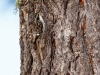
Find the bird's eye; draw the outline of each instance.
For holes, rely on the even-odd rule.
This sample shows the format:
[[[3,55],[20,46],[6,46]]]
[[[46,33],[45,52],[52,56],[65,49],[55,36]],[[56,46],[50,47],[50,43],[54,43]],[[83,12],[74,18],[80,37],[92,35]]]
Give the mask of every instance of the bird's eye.
[[[39,17],[37,17],[37,20],[39,20]]]
[[[39,20],[39,13],[37,16],[37,20]]]

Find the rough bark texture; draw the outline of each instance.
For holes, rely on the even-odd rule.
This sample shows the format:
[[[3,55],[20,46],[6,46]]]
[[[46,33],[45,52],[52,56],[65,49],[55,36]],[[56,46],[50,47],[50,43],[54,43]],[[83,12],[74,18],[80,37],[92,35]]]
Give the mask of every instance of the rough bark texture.
[[[21,75],[100,75],[100,1],[98,0],[41,0],[25,0],[27,1],[22,0],[22,3],[20,7],[20,37],[21,57]],[[43,63],[41,65],[40,60],[38,54],[38,53],[35,47],[36,45],[37,44],[33,42],[34,37],[32,36],[33,32],[32,29],[34,29],[33,17],[34,13],[42,6],[42,11],[40,12],[42,15],[43,19],[45,23],[45,30],[44,34],[45,34],[43,39],[44,41],[42,48],[43,59]]]

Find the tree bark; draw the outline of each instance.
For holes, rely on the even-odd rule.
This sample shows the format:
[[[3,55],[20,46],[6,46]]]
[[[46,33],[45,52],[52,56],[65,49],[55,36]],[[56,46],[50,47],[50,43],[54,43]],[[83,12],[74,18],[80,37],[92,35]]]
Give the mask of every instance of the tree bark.
[[[21,75],[100,75],[100,1],[98,0],[26,0],[22,0],[22,3],[20,7],[20,38],[21,58]],[[36,43],[34,43],[33,39],[35,38],[32,36],[34,32],[31,30],[34,29],[34,22],[33,24],[34,13],[40,9],[41,8],[42,9],[39,13],[41,14],[45,24],[45,29],[43,37],[43,41],[41,49],[43,57],[42,63],[40,63],[41,59],[40,60],[39,55],[36,47]]]

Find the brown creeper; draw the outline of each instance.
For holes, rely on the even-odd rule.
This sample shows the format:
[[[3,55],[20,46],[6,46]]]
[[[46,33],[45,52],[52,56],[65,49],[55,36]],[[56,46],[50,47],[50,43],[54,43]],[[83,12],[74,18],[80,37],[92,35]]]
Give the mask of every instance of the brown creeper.
[[[44,24],[44,20],[43,22],[42,16],[39,15],[41,14],[36,13],[35,17],[34,18],[34,35],[33,33],[34,37],[34,43],[36,44],[36,48],[38,53],[39,58],[42,64],[43,59],[42,50],[41,52],[41,47],[43,38],[43,34],[45,29]]]
[[[41,35],[44,31],[45,26],[44,28],[44,22],[42,18],[39,13],[36,13],[34,17],[34,29],[33,30],[35,35],[36,33],[36,37],[37,36]],[[42,19],[42,20],[41,21],[41,19]]]

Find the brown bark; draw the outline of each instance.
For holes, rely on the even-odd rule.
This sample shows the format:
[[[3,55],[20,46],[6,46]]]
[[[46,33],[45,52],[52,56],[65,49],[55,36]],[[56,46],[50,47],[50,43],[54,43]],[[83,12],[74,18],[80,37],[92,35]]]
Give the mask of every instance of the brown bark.
[[[100,1],[98,0],[41,0],[29,0],[25,1],[27,2],[23,1],[20,8],[20,39],[21,57],[21,75],[100,75],[100,18]],[[34,25],[33,20],[34,12],[35,12],[42,6],[41,14],[45,23],[45,30],[42,41],[43,39],[42,48],[43,60],[42,64],[40,63],[41,59],[39,57],[36,46],[36,42],[35,44],[33,40],[35,38],[32,36],[34,32],[31,30],[34,29]]]

